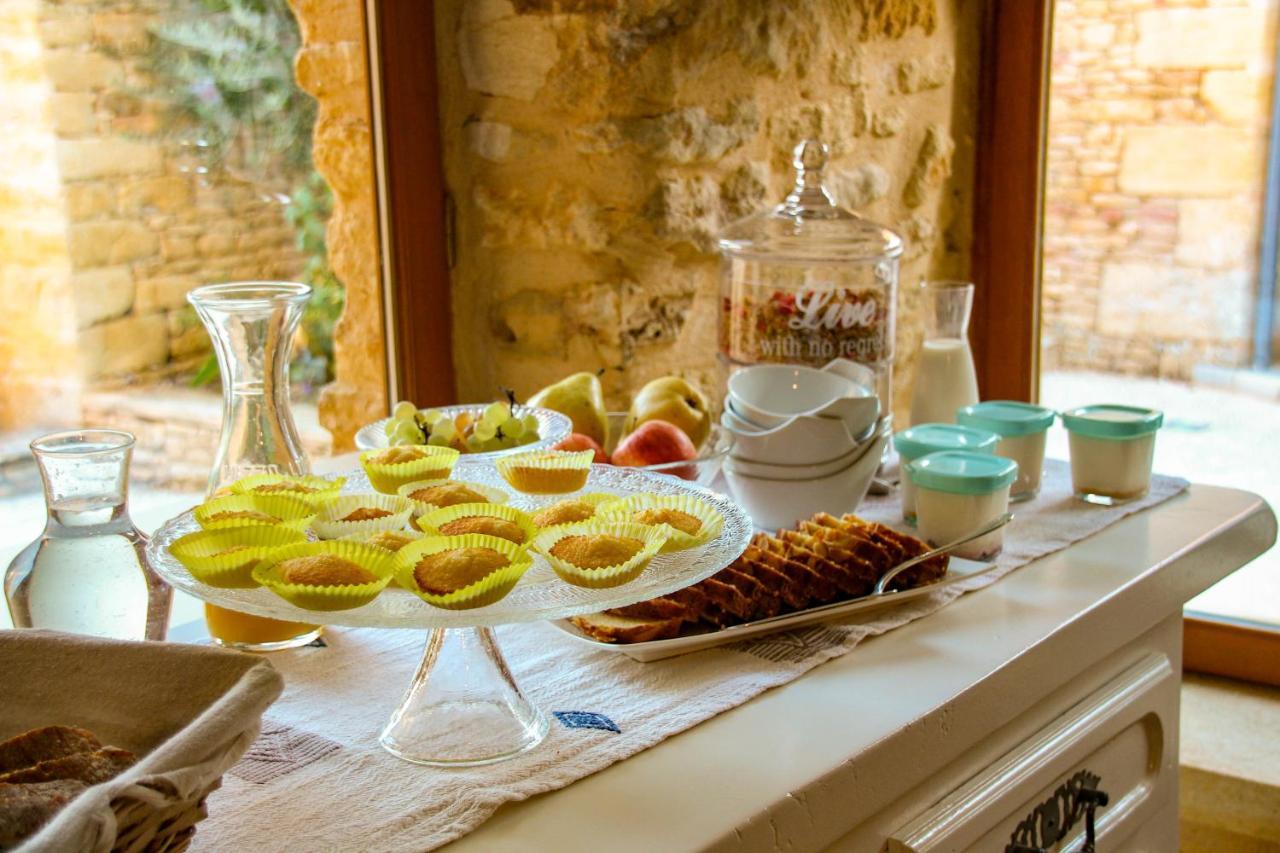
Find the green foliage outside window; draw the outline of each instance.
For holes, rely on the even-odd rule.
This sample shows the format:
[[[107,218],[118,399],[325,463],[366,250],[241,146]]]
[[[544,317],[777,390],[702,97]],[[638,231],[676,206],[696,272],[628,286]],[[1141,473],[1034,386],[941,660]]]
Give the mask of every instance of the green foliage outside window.
[[[177,0],[163,23],[153,27],[149,69],[171,103],[174,133],[196,150],[211,175],[239,175],[253,186],[280,182],[290,189],[282,213],[296,232],[297,246],[306,258],[301,278],[314,289],[302,322],[304,346],[298,347],[291,370],[304,392],[333,378],[333,326],[343,307],[343,288],[328,265],[324,228],[332,206],[331,193],[311,162],[311,136],[316,114],[316,103],[294,83],[292,64],[300,43],[297,24],[285,0]],[[193,379],[197,384],[214,380],[218,372],[212,357]]]

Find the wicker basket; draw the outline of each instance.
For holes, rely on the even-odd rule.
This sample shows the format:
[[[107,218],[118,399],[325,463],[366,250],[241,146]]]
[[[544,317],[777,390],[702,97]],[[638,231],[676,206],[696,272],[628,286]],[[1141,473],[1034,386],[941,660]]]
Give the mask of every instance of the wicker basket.
[[[103,742],[129,749],[141,756],[136,764],[120,776],[85,790],[17,850],[22,851],[182,851],[189,846],[199,821],[206,817],[206,797],[220,786],[222,773],[240,759],[258,736],[262,714],[281,692],[283,680],[265,659],[215,648],[165,643],[133,643],[38,631],[0,631],[0,671],[5,673],[5,701],[0,703],[0,739],[40,726],[58,724],[81,726],[95,732]]]

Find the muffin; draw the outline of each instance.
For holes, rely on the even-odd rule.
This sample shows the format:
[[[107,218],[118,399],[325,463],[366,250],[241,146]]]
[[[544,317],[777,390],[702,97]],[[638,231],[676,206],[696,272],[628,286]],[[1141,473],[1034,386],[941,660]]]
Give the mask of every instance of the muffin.
[[[541,529],[586,521],[594,518],[600,505],[616,499],[615,495],[603,494],[584,494],[576,497],[558,501],[532,513],[530,517],[535,528]]]
[[[363,540],[368,544],[391,552],[395,552],[417,540],[417,536],[404,531],[380,531]]]
[[[305,535],[299,531],[286,527],[265,525],[212,530],[204,530],[188,534],[172,542],[169,547],[170,553],[201,583],[220,588],[251,588],[259,585],[252,579],[252,571],[276,550],[284,546],[305,542]]]
[[[445,596],[477,583],[498,569],[507,566],[510,562],[508,557],[488,547],[463,547],[423,556],[414,567],[413,576],[418,588],[434,595]]]
[[[394,558],[396,579],[400,585],[433,606],[456,610],[477,608],[497,602],[509,593],[533,562],[523,547],[501,538],[480,534],[467,534],[459,536],[428,536],[401,549]]]
[[[419,528],[434,535],[457,536],[472,534],[495,536],[509,541],[517,545],[523,545],[529,541],[536,531],[527,514],[517,508],[506,505],[483,503],[465,503],[435,509],[419,517],[416,523]]]
[[[596,520],[542,530],[534,539],[531,547],[544,555],[556,574],[567,583],[590,588],[606,588],[621,585],[637,578],[664,545],[669,527],[651,526],[625,522]]]
[[[318,586],[336,586],[366,584],[377,580],[374,573],[354,562],[334,554],[316,554],[296,557],[280,562],[278,568],[281,580],[289,583]]]
[[[378,532],[402,530],[406,527],[415,509],[413,502],[399,496],[370,493],[344,495],[332,498],[320,504],[312,529],[322,539],[360,539]]]
[[[246,527],[281,526],[305,532],[317,512],[311,504],[294,495],[278,494],[233,494],[209,500],[194,509],[193,515],[202,528],[210,530]]]
[[[360,457],[362,466],[371,483],[376,490],[385,494],[396,494],[401,486],[415,481],[444,479],[448,478],[460,454],[456,449],[429,445],[402,445],[379,450],[364,451]]]
[[[349,541],[302,542],[279,549],[252,571],[253,579],[297,607],[309,610],[333,611],[356,608],[372,602],[390,582],[394,571],[393,556],[385,550],[366,544]]]
[[[437,507],[447,507],[460,504],[471,503],[486,503],[485,496],[464,483],[453,481],[447,481],[437,485],[420,487],[407,493],[405,496],[420,503],[430,504]]]
[[[669,552],[700,546],[717,537],[724,525],[724,515],[709,502],[693,494],[660,495],[650,494],[636,494],[623,499],[608,502],[599,508],[598,516],[603,519],[623,521],[657,527],[666,530],[667,540],[662,551]]]
[[[594,455],[593,451],[565,451],[546,450],[513,455],[499,459],[496,466],[503,478],[519,491],[534,494],[561,494],[579,490],[585,486]]]
[[[232,484],[231,491],[236,494],[269,496],[274,495],[290,496],[314,504],[339,493],[346,478],[330,479],[314,476],[275,474],[256,474],[244,478]]]

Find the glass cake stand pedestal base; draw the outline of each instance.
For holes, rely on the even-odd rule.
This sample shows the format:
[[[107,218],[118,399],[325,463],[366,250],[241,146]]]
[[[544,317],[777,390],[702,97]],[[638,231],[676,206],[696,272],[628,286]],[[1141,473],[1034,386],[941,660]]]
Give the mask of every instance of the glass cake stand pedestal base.
[[[538,745],[547,734],[549,725],[546,716],[524,696],[506,663],[491,627],[432,629],[421,662],[412,683],[381,734],[380,742],[387,751],[407,761],[428,766],[457,767],[483,765],[506,760]]]

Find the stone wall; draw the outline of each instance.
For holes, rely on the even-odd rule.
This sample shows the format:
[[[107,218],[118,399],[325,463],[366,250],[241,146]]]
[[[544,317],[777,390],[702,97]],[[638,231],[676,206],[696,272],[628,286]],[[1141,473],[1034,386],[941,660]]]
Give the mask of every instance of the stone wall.
[[[294,66],[299,86],[317,99],[318,111],[313,140],[313,161],[333,191],[334,205],[326,230],[330,266],[345,287],[345,310],[335,329],[335,381],[324,388],[320,402],[320,421],[332,433],[334,450],[350,449],[356,429],[388,412],[382,292],[365,21],[362,3],[351,0],[290,0],[301,30],[303,44]]]
[[[1044,254],[1044,368],[1073,367],[1187,378],[1196,364],[1241,365],[1248,359],[1255,298],[1276,4],[1231,0],[1057,0],[1055,14]]]
[[[73,388],[82,380],[91,385],[155,378],[189,370],[207,356],[209,340],[185,302],[186,292],[199,284],[240,279],[293,279],[304,266],[278,198],[290,188],[285,181],[255,174],[251,180],[210,161],[194,138],[175,127],[158,81],[147,70],[149,30],[173,11],[167,0],[93,0],[69,4],[54,0],[6,0],[0,15],[0,43],[5,44],[5,157],[0,163],[0,211],[12,236],[0,257],[6,284],[24,295],[4,302],[14,310],[0,340],[0,372],[11,378],[27,372],[20,359],[39,355],[33,373],[62,371],[67,377],[54,382]],[[0,425],[49,420],[43,413],[0,412]],[[21,381],[0,380],[0,396],[21,396]],[[79,413],[72,408],[56,420],[75,420]],[[33,285],[39,288],[40,299],[30,299]]]
[[[39,29],[40,0],[5,0],[0,5],[0,91],[4,106],[0,110],[0,164],[22,164],[20,169],[0,168],[0,321],[0,429],[22,422],[58,422],[77,406],[77,365],[73,356],[76,330],[70,296],[70,266],[60,183],[55,156],[55,134],[51,113],[52,88],[45,76]]]
[[[811,0],[801,3],[737,0],[620,2],[568,0],[450,0],[436,4],[446,178],[457,211],[453,295],[455,363],[461,399],[492,399],[503,384],[525,395],[573,370],[603,370],[610,406],[625,407],[629,392],[655,375],[682,373],[717,393],[721,378],[715,355],[719,265],[713,237],[729,221],[781,200],[791,183],[790,150],[803,137],[818,136],[832,146],[834,182],[840,201],[903,233],[909,245],[903,265],[897,401],[906,403],[920,331],[911,287],[923,277],[964,277],[968,264],[979,3],[953,0]]]

